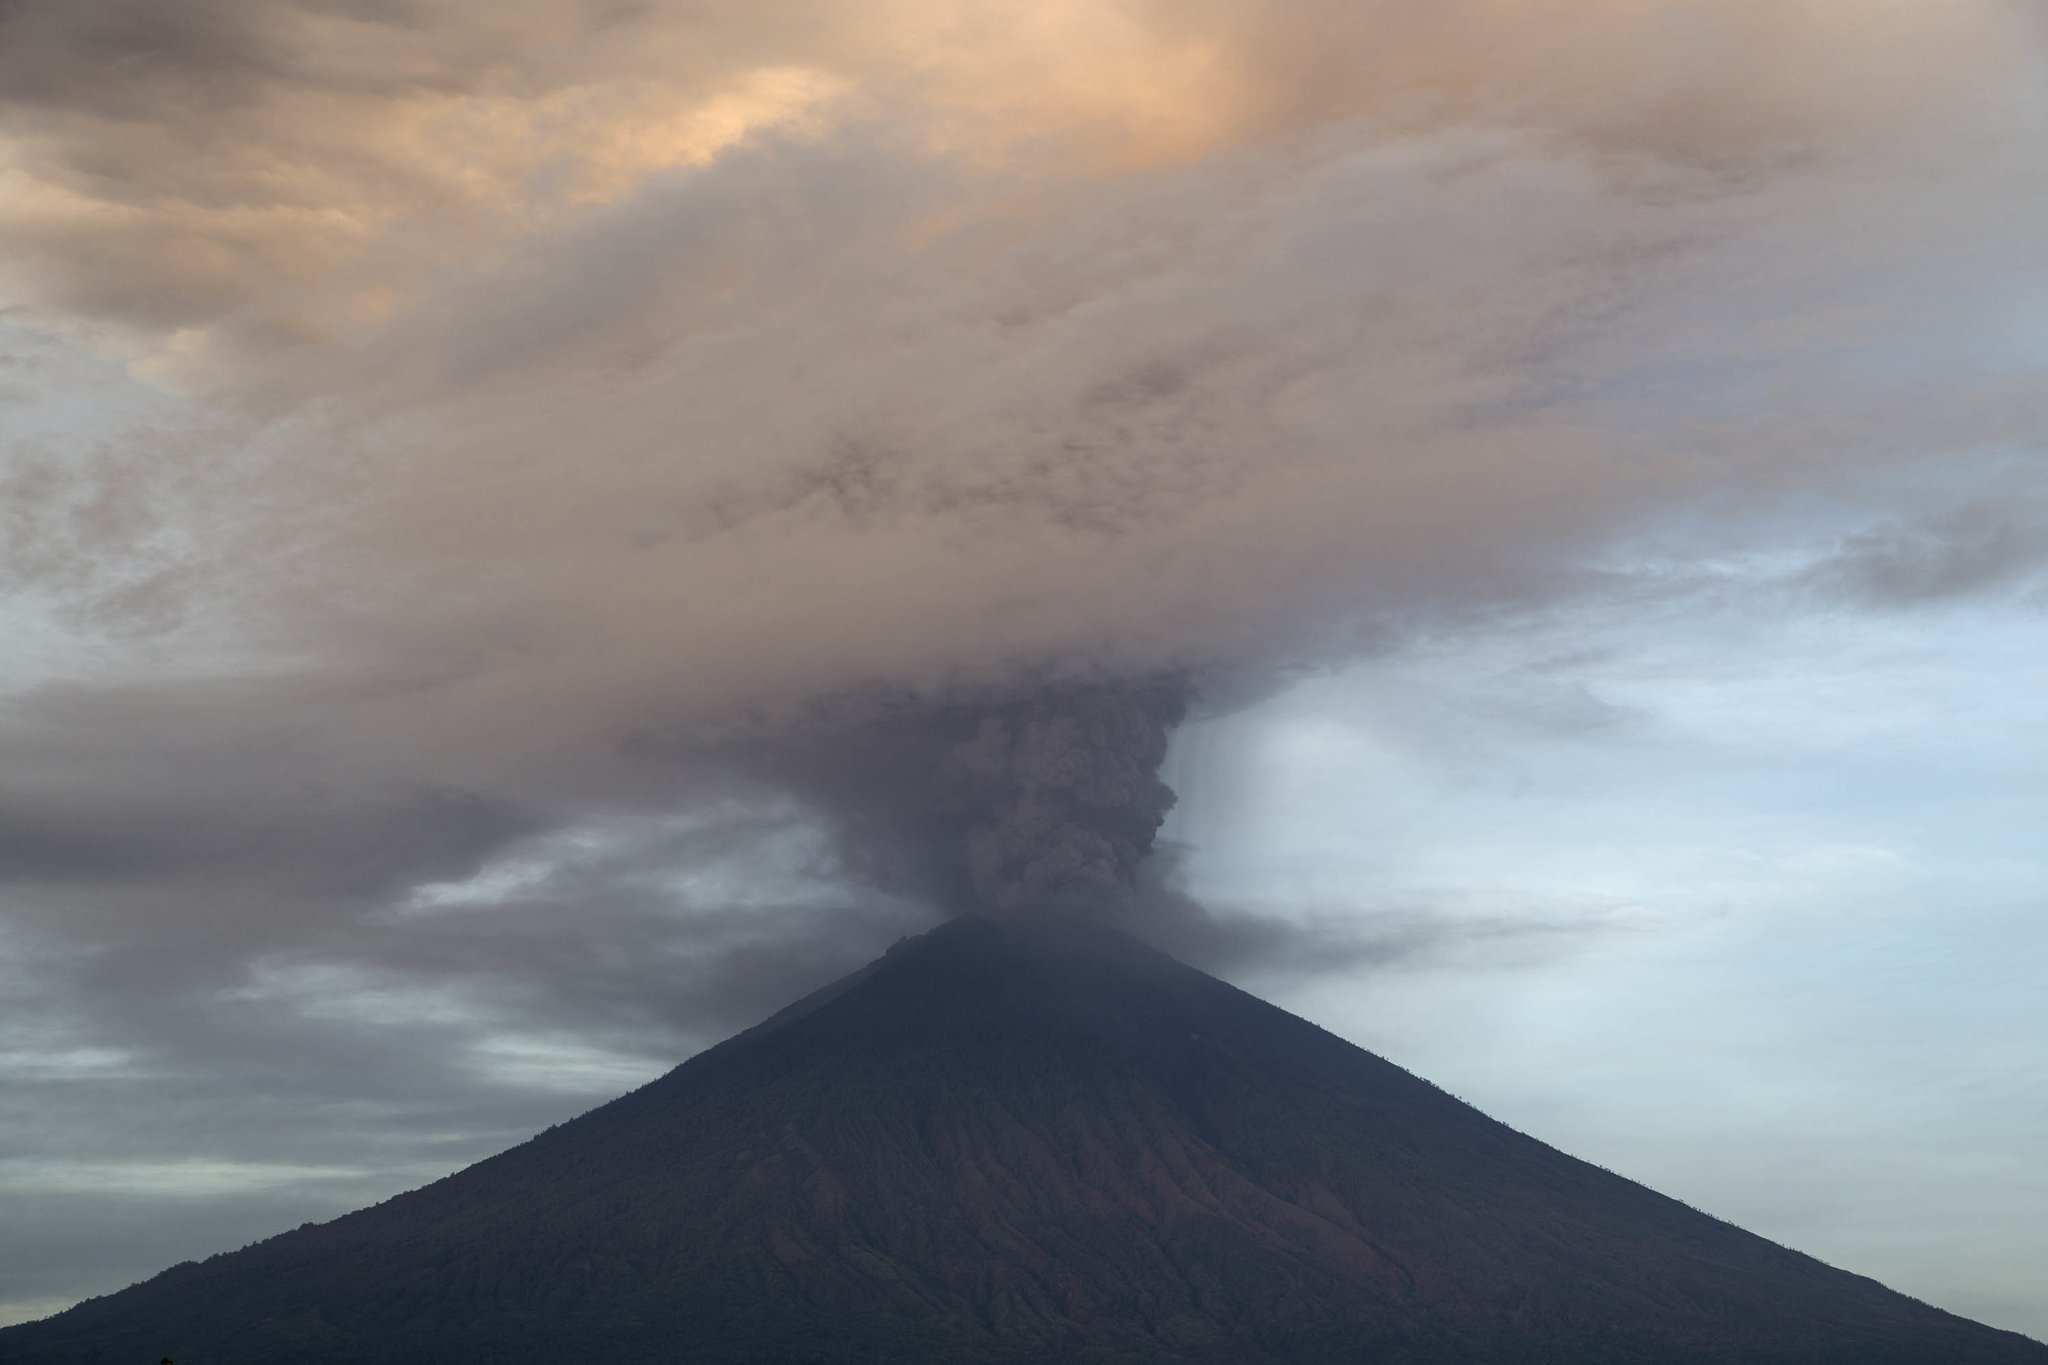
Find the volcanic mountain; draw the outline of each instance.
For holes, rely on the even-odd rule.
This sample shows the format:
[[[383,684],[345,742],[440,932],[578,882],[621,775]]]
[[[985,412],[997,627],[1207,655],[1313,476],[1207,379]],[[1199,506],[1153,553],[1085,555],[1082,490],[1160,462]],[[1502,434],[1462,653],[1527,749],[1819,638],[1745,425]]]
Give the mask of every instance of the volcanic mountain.
[[[180,1365],[425,1365],[430,1362],[704,1363],[1171,1362],[1429,1365],[2048,1365],[2048,1347],[1950,1315],[1742,1231],[1507,1128],[1414,1076],[1312,1025],[1116,934],[966,916],[929,933],[629,1095],[442,1181],[323,1225],[305,1227],[0,1334],[4,1363],[178,1361]]]

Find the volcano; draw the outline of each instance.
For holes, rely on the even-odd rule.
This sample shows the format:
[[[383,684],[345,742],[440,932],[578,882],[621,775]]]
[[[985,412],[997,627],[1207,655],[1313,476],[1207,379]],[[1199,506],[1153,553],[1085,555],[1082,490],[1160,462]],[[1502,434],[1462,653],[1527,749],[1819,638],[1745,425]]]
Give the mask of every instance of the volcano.
[[[2048,1346],[1955,1317],[1724,1223],[1512,1130],[1405,1071],[1279,1009],[1112,932],[969,916],[946,924],[620,1099],[439,1182],[329,1223],[299,1229],[0,1334],[6,1365],[174,1360],[184,1365],[425,1365],[429,1362],[752,1365],[1210,1361],[1217,1365],[2048,1365]]]

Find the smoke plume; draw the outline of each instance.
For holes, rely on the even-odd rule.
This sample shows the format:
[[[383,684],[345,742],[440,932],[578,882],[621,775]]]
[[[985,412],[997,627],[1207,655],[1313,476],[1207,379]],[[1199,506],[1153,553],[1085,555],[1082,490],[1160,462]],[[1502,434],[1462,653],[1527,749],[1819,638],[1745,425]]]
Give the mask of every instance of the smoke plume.
[[[947,752],[939,777],[941,827],[954,827],[975,903],[992,910],[1122,908],[1134,893],[1140,865],[1175,798],[1158,774],[1172,728],[1186,710],[1184,692],[1173,684],[1056,689],[983,716],[971,737]]]

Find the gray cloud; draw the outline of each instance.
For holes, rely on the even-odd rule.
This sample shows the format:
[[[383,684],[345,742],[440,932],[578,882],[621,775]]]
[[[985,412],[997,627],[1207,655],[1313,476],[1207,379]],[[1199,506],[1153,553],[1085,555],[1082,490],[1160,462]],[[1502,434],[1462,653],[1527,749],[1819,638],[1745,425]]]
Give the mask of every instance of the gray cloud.
[[[2048,561],[2048,518],[2043,517],[2039,496],[2023,489],[2015,496],[1998,501],[1975,502],[1895,522],[1849,536],[1806,576],[1809,584],[1877,605],[1914,608],[2022,583]]]
[[[1416,904],[1313,908],[1284,916],[1253,907],[1206,903],[1186,891],[1186,848],[1166,846],[1141,869],[1124,921],[1131,929],[1182,960],[1228,978],[1289,984],[1319,977],[1365,977],[1374,973],[1477,965],[1528,964],[1564,954],[1629,927],[1622,921],[1582,912],[1565,918],[1521,908],[1480,913]]]
[[[308,697],[274,685],[245,688],[226,678],[150,686],[53,687],[13,699],[0,730],[11,759],[0,793],[0,875],[26,887],[89,884],[152,888],[245,886],[310,898],[374,897],[419,881],[459,875],[497,847],[543,826],[541,814],[500,797],[413,782],[392,773],[353,773],[321,727],[334,718],[318,690]]]

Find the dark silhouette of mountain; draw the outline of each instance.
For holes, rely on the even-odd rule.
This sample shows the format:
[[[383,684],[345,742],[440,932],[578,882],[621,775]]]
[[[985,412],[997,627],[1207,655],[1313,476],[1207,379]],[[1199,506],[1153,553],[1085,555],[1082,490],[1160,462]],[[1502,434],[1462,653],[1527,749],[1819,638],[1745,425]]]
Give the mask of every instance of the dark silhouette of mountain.
[[[1114,933],[964,918],[943,926],[623,1098],[427,1188],[157,1278],[0,1335],[6,1365],[175,1359],[182,1365],[852,1362],[1167,1362],[1447,1365],[2048,1365],[2048,1347],[1950,1315],[1737,1229],[1509,1129],[1375,1055]]]

